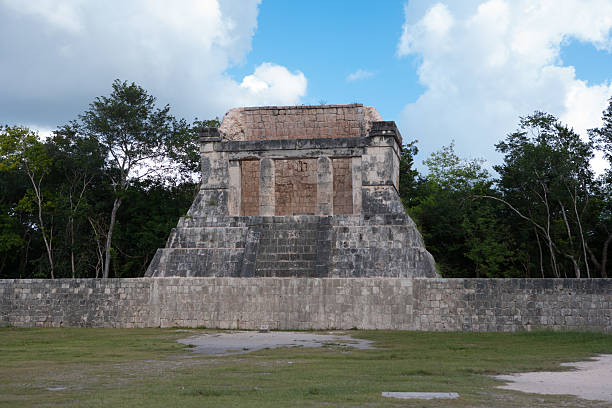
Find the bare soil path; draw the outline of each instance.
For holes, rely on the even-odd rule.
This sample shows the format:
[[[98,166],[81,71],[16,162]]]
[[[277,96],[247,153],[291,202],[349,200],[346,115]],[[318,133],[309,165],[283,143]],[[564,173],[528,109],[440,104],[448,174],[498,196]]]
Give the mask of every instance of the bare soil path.
[[[612,402],[612,355],[601,355],[590,361],[571,363],[562,363],[563,366],[575,367],[574,371],[554,372],[535,372],[495,376],[495,378],[510,382],[498,388],[513,390],[529,393],[565,395],[574,395],[580,398],[591,400],[596,400]]]

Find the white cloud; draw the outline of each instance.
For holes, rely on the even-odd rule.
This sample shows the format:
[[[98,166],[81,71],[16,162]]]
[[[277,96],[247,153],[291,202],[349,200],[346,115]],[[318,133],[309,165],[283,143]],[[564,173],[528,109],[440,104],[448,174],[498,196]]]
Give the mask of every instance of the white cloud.
[[[415,20],[415,6],[410,4],[405,7],[406,19],[397,50],[399,56],[413,55],[417,57],[419,81],[427,88],[416,102],[407,105],[402,112],[399,122],[406,137],[419,139],[424,156],[455,139],[458,152],[465,156],[484,156],[492,160],[496,157],[493,145],[516,128],[519,116],[525,116],[537,109],[554,114],[586,136],[586,129],[600,125],[601,115],[612,92],[610,80],[600,84],[591,84],[577,77],[573,67],[564,65],[560,55],[561,47],[572,39],[592,44],[604,53],[612,50],[612,3],[608,0],[566,0],[562,2],[551,0],[487,0],[477,5],[452,1],[441,2],[429,7]]]
[[[114,78],[136,82],[158,98],[161,104],[169,103],[174,114],[191,119],[196,116],[203,120],[221,115],[230,108],[247,102],[254,105],[298,103],[306,92],[306,77],[300,72],[292,72],[280,65],[263,63],[244,79],[233,79],[226,73],[229,68],[244,61],[251,48],[251,41],[257,27],[259,0],[184,0],[176,3],[163,0],[132,0],[128,2],[112,0],[102,2],[81,0],[0,0],[0,37],[12,40],[0,43],[0,122],[38,123],[42,126],[52,127],[66,122],[85,110],[94,97],[109,94]],[[263,91],[244,85],[254,80],[269,87]]]
[[[346,79],[348,82],[352,82],[373,77],[376,73],[367,70],[359,69],[358,70],[348,75]]]
[[[42,140],[46,140],[52,137],[54,129],[46,127],[42,127],[34,124],[29,124],[31,125],[26,125],[27,128],[32,130],[38,133],[38,134]]]
[[[259,104],[272,104],[293,105],[298,103],[300,99],[306,94],[307,81],[303,73],[299,71],[292,73],[284,67],[270,63],[263,63],[257,67],[252,75],[245,76],[241,82],[240,87],[248,91],[249,95],[245,95],[245,99],[254,101],[249,104],[261,103]]]
[[[63,3],[53,0],[29,0],[25,2],[18,0],[0,0],[6,7],[12,9],[12,12],[21,13],[34,16],[41,19],[45,22],[59,29],[71,32],[77,32],[81,31],[82,27],[78,11],[80,1],[74,1],[70,3]]]

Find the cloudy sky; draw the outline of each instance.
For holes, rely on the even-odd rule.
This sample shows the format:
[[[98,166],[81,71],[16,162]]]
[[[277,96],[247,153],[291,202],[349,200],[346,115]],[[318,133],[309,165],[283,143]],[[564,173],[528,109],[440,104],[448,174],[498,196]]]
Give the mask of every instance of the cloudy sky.
[[[237,106],[275,104],[362,103],[376,107],[385,119],[397,121],[405,140],[419,139],[420,159],[455,140],[457,150],[463,157],[483,157],[495,162],[494,144],[517,127],[518,118],[539,109],[554,114],[584,135],[588,128],[599,126],[603,109],[612,93],[612,0],[450,0],[344,1],[310,0],[306,2],[279,0],[185,0],[174,2],[162,0],[0,0],[0,124],[20,124],[46,131],[77,117],[96,96],[109,94],[113,79],[134,81],[156,96],[161,104],[169,103],[175,115],[189,120],[222,117],[227,109]]]

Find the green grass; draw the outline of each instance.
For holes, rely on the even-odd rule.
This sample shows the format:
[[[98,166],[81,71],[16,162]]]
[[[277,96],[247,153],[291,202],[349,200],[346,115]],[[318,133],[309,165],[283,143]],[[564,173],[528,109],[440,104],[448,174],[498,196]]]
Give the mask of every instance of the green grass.
[[[545,407],[594,407],[607,405],[566,396],[534,395],[496,389],[499,383],[488,375],[532,370],[560,370],[559,362],[583,360],[595,354],[612,352],[612,336],[592,333],[562,333],[542,332],[507,334],[358,331],[349,332],[354,336],[375,340],[376,350],[347,349],[347,344],[329,344],[321,348],[284,348],[223,357],[198,355],[175,339],[192,335],[200,330],[187,332],[170,329],[68,329],[0,328],[0,407],[230,407],[234,406],[257,407],[371,407],[515,407],[520,406]],[[406,401],[381,398],[381,391],[426,391],[457,392],[462,396],[459,400]]]

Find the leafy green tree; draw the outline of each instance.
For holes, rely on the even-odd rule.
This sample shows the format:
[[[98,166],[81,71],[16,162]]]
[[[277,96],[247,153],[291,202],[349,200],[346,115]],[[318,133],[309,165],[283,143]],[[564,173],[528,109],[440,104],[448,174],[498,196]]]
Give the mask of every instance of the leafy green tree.
[[[47,198],[51,193],[47,191],[43,183],[51,170],[53,161],[46,148],[36,133],[27,128],[18,126],[4,126],[0,132],[0,171],[21,170],[27,177],[31,187],[19,202],[16,208],[31,212],[36,212],[37,216],[36,220],[45,245],[51,278],[55,277],[54,270],[53,247],[54,230],[52,222],[45,222],[44,213],[53,207],[53,202]]]
[[[126,192],[126,199],[132,204],[123,208],[118,215],[113,257],[113,275],[117,277],[138,277],[143,275],[150,261],[159,247],[164,247],[170,232],[176,225],[178,218],[186,213],[192,203],[198,188],[196,183],[186,182],[174,185],[157,180],[143,180],[132,184]]]
[[[413,182],[414,174],[408,176],[411,197],[403,199],[408,211],[418,224],[424,237],[427,247],[435,258],[442,275],[447,277],[484,276],[496,277],[509,272],[508,259],[512,254],[504,240],[499,239],[503,231],[496,217],[496,209],[485,200],[478,198],[483,192],[491,193],[492,181],[480,160],[463,160],[454,152],[454,143],[434,153],[424,161],[429,173]],[[400,181],[407,173],[401,172]]]
[[[592,142],[595,146],[597,148],[603,152],[604,156],[612,166],[612,98],[611,96],[607,109],[602,112],[602,117],[603,125],[599,128],[589,129],[588,133]]]
[[[400,156],[399,171],[400,175],[399,180],[399,193],[404,207],[409,208],[416,204],[414,201],[417,197],[416,191],[419,181],[419,173],[414,167],[414,158],[418,153],[417,142],[419,141],[415,140],[403,146]]]
[[[109,178],[114,197],[107,231],[104,252],[103,277],[108,278],[110,269],[112,238],[118,211],[126,195],[126,191],[132,182],[153,177],[160,177],[173,172],[180,172],[180,164],[172,158],[177,158],[182,146],[190,141],[189,127],[184,120],[177,120],[172,116],[168,105],[161,108],[156,107],[156,98],[148,94],[146,90],[135,84],[114,80],[110,96],[102,96],[95,99],[87,110],[78,119],[63,127],[63,131],[69,131],[76,135],[96,138],[106,153],[106,173]]]
[[[591,141],[597,149],[601,151],[608,162],[608,169],[600,178],[601,186],[600,193],[598,196],[601,209],[596,225],[593,232],[594,240],[593,249],[588,247],[591,260],[598,271],[601,277],[607,277],[607,263],[612,251],[612,98],[611,96],[607,109],[603,111],[602,116],[603,125],[599,128],[592,129],[588,130]]]
[[[16,257],[25,243],[22,237],[19,233],[19,227],[16,221],[15,217],[10,217],[8,209],[2,205],[0,215],[0,271],[4,270],[8,262]]]
[[[595,188],[595,179],[589,163],[593,156],[592,143],[584,142],[573,130],[562,124],[553,116],[536,111],[533,115],[521,119],[519,130],[507,136],[505,140],[496,145],[497,150],[504,154],[504,164],[494,167],[500,176],[498,182],[502,197],[488,196],[503,203],[518,217],[517,223],[522,223],[524,228],[532,228],[539,251],[541,274],[545,275],[543,257],[547,257],[550,269],[554,277],[568,276],[568,269],[573,269],[574,277],[591,276],[587,254],[588,250],[586,228],[591,220],[593,212],[590,199]]]
[[[48,149],[54,160],[54,175],[57,181],[56,193],[58,206],[61,214],[65,219],[65,226],[66,246],[70,254],[70,275],[74,278],[77,274],[77,248],[81,256],[86,255],[85,245],[89,240],[90,226],[87,222],[93,211],[91,194],[92,184],[99,184],[104,174],[105,151],[96,139],[90,136],[83,137],[72,132],[70,128],[63,127],[55,131],[53,136],[47,143]],[[82,238],[88,237],[88,239],[78,239],[79,235]]]

